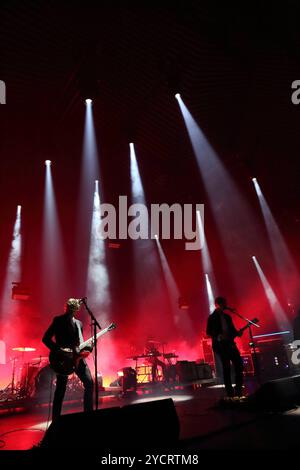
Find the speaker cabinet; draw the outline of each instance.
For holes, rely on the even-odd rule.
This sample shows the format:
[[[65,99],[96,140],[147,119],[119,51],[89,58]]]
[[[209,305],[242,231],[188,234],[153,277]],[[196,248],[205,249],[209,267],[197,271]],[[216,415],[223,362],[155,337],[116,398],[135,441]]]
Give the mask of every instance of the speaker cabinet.
[[[173,445],[179,438],[179,422],[175,407],[172,399],[164,399],[143,403],[139,403],[126,406],[103,409],[85,413],[64,414],[50,425],[41,443],[41,447],[47,449],[93,449],[99,450],[107,448],[146,448],[168,446]]]

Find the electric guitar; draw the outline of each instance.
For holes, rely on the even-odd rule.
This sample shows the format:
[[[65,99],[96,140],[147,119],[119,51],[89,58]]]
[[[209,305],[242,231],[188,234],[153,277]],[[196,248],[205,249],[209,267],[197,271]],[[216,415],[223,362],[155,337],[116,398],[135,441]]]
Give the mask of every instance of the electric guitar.
[[[245,326],[238,330],[239,335],[240,335],[244,332],[243,331],[250,327],[253,323],[255,324],[259,323],[259,319],[257,318],[255,318],[250,321],[248,321],[248,322]]]
[[[250,327],[253,323],[255,324],[259,323],[259,319],[257,318],[253,318],[252,320],[248,322],[245,326],[238,330],[238,332],[237,336],[241,336],[244,331],[245,330]],[[217,338],[217,342],[218,342],[220,346],[225,343],[230,343],[234,344],[234,338],[224,338],[222,334],[219,334]]]
[[[77,367],[80,360],[86,357],[91,353],[84,348],[90,347],[93,343],[94,337],[92,337],[87,340],[83,342],[78,346],[74,348],[61,348],[57,350],[50,352],[49,359],[50,365],[53,370],[58,374],[69,375],[73,373]],[[109,326],[97,333],[97,339],[102,336],[106,333],[116,328],[116,324],[112,323]]]

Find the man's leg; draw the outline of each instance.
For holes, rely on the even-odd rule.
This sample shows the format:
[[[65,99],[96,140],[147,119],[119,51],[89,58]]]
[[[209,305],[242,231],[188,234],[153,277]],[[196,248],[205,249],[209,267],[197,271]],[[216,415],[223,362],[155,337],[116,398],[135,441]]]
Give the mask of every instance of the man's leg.
[[[52,414],[52,420],[54,420],[58,418],[61,414],[62,405],[66,389],[67,382],[68,380],[68,376],[64,375],[57,374],[56,385],[56,386],[53,403]]]
[[[242,394],[243,378],[243,371],[244,367],[242,358],[238,349],[235,345],[231,351],[231,356],[230,358],[232,362],[234,369],[235,375],[235,379],[236,387],[235,392],[237,396],[241,396]]]
[[[223,371],[223,377],[226,393],[228,397],[233,397],[233,389],[231,379],[231,373],[230,360],[227,353],[225,351],[221,353],[219,353],[219,356],[221,360]]]
[[[84,387],[84,411],[92,411],[93,409],[93,381],[90,370],[85,361],[84,360],[80,360],[79,364],[75,372],[79,378],[82,382]]]

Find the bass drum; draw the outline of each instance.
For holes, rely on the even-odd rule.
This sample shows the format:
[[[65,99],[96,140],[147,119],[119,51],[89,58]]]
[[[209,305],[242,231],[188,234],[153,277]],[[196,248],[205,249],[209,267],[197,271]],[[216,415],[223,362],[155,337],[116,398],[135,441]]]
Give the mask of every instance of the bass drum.
[[[54,372],[51,368],[49,364],[45,366],[38,372],[38,373],[35,378],[35,395],[36,397],[40,397],[49,396],[51,391],[51,387],[53,387],[55,382],[56,376]]]

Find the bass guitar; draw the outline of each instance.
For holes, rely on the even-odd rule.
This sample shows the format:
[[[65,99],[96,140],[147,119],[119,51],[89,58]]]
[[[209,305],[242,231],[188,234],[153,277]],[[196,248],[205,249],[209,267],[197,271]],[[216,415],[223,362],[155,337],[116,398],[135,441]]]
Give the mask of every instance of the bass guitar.
[[[222,348],[223,346],[226,347],[226,345],[230,344],[234,345],[234,337],[224,337],[224,335],[220,334],[216,339],[216,344],[218,349]],[[257,324],[259,323],[259,319],[257,318],[253,318],[251,321],[247,322],[247,323],[245,326],[238,330],[238,332],[237,336],[241,336],[243,332],[253,324]]]
[[[83,342],[78,346],[74,348],[60,348],[57,350],[51,351],[49,356],[49,360],[51,368],[53,369],[55,373],[63,375],[69,375],[73,373],[77,367],[80,360],[88,356],[91,351],[85,349],[93,345],[94,336],[87,340]],[[97,339],[99,338],[108,332],[116,328],[116,324],[112,323],[109,326],[97,333]]]

